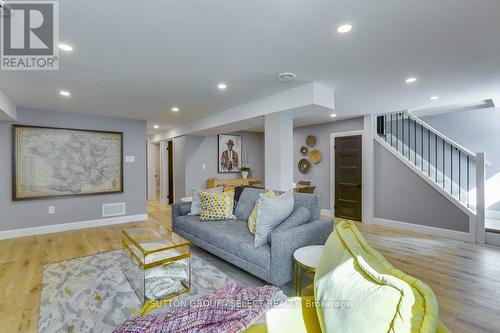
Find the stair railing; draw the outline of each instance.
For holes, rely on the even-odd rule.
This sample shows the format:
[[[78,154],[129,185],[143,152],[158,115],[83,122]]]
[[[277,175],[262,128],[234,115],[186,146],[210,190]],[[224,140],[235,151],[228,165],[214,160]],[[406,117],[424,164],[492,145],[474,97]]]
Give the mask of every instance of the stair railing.
[[[407,111],[377,115],[377,135],[436,184],[470,210],[475,212],[476,206],[476,196],[470,194],[476,190],[476,154],[447,137]]]

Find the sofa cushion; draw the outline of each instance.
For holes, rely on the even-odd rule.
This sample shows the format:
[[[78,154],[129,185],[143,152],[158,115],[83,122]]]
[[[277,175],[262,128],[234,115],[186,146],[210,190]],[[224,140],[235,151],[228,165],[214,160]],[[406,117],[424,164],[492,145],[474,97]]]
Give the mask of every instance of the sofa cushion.
[[[191,211],[191,209],[192,203],[187,203],[179,206],[179,214],[182,215],[186,215],[190,213]]]
[[[294,208],[294,196],[291,190],[279,196],[266,196],[266,194],[260,194],[257,207],[255,242],[255,248],[257,248],[268,243],[267,238],[269,233],[271,232],[293,212]]]
[[[385,260],[382,255],[369,246],[356,228],[353,222],[345,221],[338,224],[326,243],[316,271],[315,280],[315,293],[316,301],[320,304],[327,304],[329,300],[350,300],[349,308],[341,311],[335,307],[321,306],[317,308],[318,316],[323,332],[340,332],[344,331],[361,332],[435,332],[438,325],[438,307],[436,299],[431,289],[422,282],[396,269]]]
[[[259,198],[259,193],[265,193],[265,190],[261,189],[247,187],[243,189],[243,191],[240,196],[235,209],[235,214],[238,220],[247,221],[254,208],[256,202]]]
[[[201,202],[199,194],[201,192],[209,192],[222,193],[223,189],[223,187],[218,187],[210,189],[201,189],[192,187],[192,197],[191,210],[189,214],[190,215],[199,215],[202,213],[202,209]]]
[[[257,249],[254,248],[254,236],[248,230],[247,225],[244,221],[232,220],[222,220],[215,223],[202,223],[197,216],[179,216],[176,220],[176,227],[187,233],[212,244],[228,252],[263,268],[264,269],[270,269],[270,248],[268,245],[262,246]]]
[[[294,195],[295,201],[294,206],[294,210],[296,210],[300,207],[306,208],[311,214],[310,221],[314,221],[320,219],[321,207],[321,196],[316,194],[296,193],[295,191]]]
[[[294,227],[296,227],[306,223],[311,219],[311,213],[307,209],[303,207],[299,207],[299,208],[295,210],[292,214],[276,227],[268,236],[268,242],[271,243],[271,233],[285,231]]]

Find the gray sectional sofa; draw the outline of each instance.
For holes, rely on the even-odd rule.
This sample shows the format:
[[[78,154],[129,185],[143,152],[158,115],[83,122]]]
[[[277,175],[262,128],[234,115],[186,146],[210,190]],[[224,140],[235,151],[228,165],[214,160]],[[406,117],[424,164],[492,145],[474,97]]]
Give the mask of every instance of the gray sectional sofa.
[[[294,193],[295,211],[300,207],[306,208],[311,216],[308,222],[288,229],[281,227],[272,232],[268,238],[270,243],[255,249],[254,244],[254,236],[248,231],[247,222],[258,196],[263,190],[245,187],[236,205],[235,214],[238,220],[228,220],[205,222],[199,222],[199,216],[188,215],[191,203],[175,203],[172,207],[172,221],[173,231],[200,247],[250,273],[272,284],[280,286],[293,279],[293,261],[292,256],[294,251],[299,248],[310,245],[323,245],[333,229],[333,222],[329,220],[320,220],[321,200],[320,195]]]

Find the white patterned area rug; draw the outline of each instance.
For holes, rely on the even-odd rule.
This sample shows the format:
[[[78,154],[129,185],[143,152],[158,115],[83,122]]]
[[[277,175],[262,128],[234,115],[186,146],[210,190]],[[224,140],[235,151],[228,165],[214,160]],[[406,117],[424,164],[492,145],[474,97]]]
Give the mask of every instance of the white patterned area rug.
[[[122,251],[119,250],[45,265],[43,275],[38,332],[43,333],[67,332],[82,333],[90,332],[95,333],[110,332],[122,322],[132,316],[138,316],[142,305],[123,274],[121,269]],[[200,296],[223,287],[230,278],[214,266],[200,258],[196,253],[192,253],[191,264],[191,291],[179,297],[189,299]]]

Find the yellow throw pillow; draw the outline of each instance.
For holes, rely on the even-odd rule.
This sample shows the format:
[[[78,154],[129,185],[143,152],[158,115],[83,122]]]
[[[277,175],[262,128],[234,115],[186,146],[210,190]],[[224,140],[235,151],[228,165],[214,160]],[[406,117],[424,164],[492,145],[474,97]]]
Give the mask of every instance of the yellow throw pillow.
[[[259,200],[257,200],[254,206],[254,208],[252,212],[249,217],[248,222],[248,227],[250,232],[254,235],[256,234],[256,224],[257,216],[258,204]],[[277,195],[272,191],[267,191],[264,195],[267,197],[273,197]]]
[[[234,201],[234,190],[224,192],[220,193],[210,192],[199,192],[202,209],[202,212],[200,216],[200,221],[220,220],[225,219],[237,219],[233,213]]]

